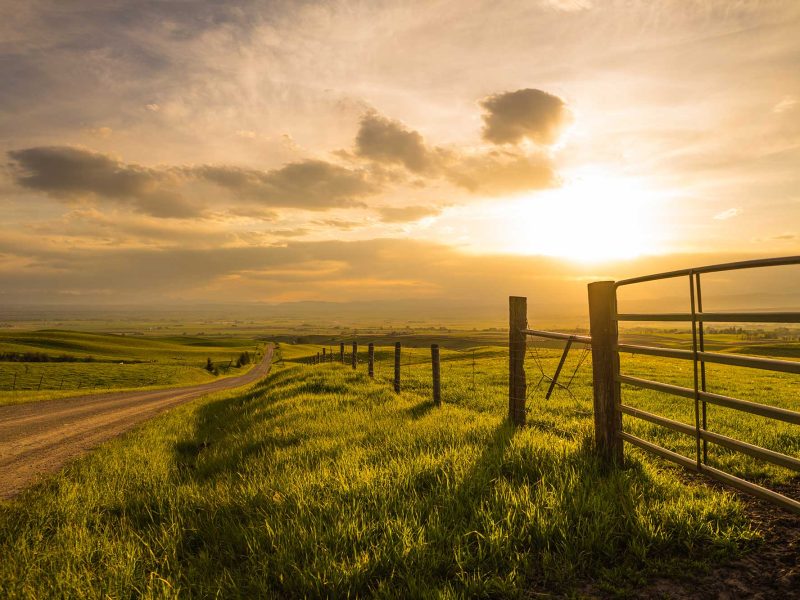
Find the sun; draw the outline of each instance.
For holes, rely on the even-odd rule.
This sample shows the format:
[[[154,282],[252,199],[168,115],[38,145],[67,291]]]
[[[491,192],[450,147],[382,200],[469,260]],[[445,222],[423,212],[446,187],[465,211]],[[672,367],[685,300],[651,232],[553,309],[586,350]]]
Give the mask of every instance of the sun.
[[[584,168],[567,175],[563,187],[509,200],[503,207],[498,207],[500,218],[506,223],[501,243],[506,251],[517,254],[553,256],[583,262],[598,262],[616,259],[629,259],[645,254],[658,254],[666,233],[658,218],[659,197],[639,179],[615,175],[600,168]]]

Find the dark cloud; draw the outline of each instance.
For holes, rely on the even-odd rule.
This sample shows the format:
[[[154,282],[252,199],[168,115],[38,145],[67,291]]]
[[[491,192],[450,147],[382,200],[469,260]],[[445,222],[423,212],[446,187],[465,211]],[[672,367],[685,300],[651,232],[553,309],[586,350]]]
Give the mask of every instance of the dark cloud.
[[[413,206],[405,207],[384,207],[377,209],[381,216],[381,220],[386,223],[409,222],[417,221],[429,216],[437,216],[441,213],[441,209],[437,207]]]
[[[447,171],[447,176],[453,183],[474,193],[497,195],[509,194],[527,190],[546,189],[556,186],[559,180],[550,159],[545,155],[496,150],[490,152],[461,157],[459,161],[451,165]]]
[[[339,229],[345,231],[349,231],[366,225],[367,223],[363,221],[357,221],[337,219],[323,219],[321,220],[316,220],[312,222],[314,225],[318,225],[324,227],[329,227]]]
[[[307,235],[309,232],[309,230],[305,228],[295,228],[293,229],[287,229],[273,230],[269,232],[272,235],[282,238],[301,237]]]
[[[541,144],[549,145],[555,142],[564,126],[569,122],[570,116],[564,102],[558,97],[537,89],[521,89],[516,91],[497,94],[484,99],[481,104],[485,111],[483,117],[484,121],[483,138],[495,144],[517,143],[526,138]]]
[[[312,210],[324,210],[336,207],[365,206],[358,199],[378,192],[381,188],[368,180],[367,172],[349,169],[323,161],[309,160],[289,164],[277,169],[265,171],[228,166],[205,165],[193,167],[167,167],[155,169],[122,162],[110,156],[75,147],[53,146],[10,151],[14,180],[22,187],[47,193],[56,198],[68,200],[85,197],[104,199],[130,205],[134,210],[158,217],[190,217],[200,215],[202,211],[197,201],[189,202],[182,194],[191,186],[193,199],[208,196],[211,190],[197,189],[204,184],[214,184],[229,192],[231,203],[256,202],[265,207],[288,207]]]
[[[112,297],[115,303],[200,300],[231,302],[297,300],[335,300],[339,302],[411,298],[442,298],[451,309],[455,302],[496,306],[495,318],[500,322],[506,314],[508,295],[528,296],[531,313],[540,316],[563,310],[571,302],[579,314],[586,314],[586,282],[599,279],[618,279],[649,273],[742,259],[742,255],[688,255],[654,256],[588,267],[547,257],[473,254],[442,244],[403,239],[375,239],[359,241],[286,242],[280,245],[194,248],[116,248],[79,249],[69,245],[57,245],[32,235],[26,240],[0,236],[0,254],[3,276],[0,303],[19,302],[106,302]],[[742,294],[756,288],[786,295],[765,306],[782,306],[800,293],[800,278],[786,277],[781,273],[766,269],[742,279],[732,278],[715,287],[716,294],[734,294],[729,301],[741,303]],[[391,308],[382,304],[381,314],[388,317]],[[633,310],[632,298],[624,298],[625,306]],[[639,299],[649,298],[646,292]],[[660,310],[675,310],[670,306]]]
[[[89,196],[130,204],[137,211],[159,217],[190,217],[200,215],[200,210],[184,198],[175,188],[178,182],[173,174],[132,164],[125,164],[109,156],[78,148],[61,146],[49,146],[10,151],[9,156],[14,162],[12,168],[16,182],[26,188],[44,192],[56,198],[71,199]]]
[[[386,118],[374,112],[370,112],[362,117],[355,141],[355,152],[358,156],[380,162],[401,164],[414,173],[421,173],[430,172],[436,168],[436,156],[426,146],[422,136],[417,131],[409,130],[400,122]]]
[[[348,169],[328,162],[313,160],[307,160],[286,165],[279,169],[264,171],[228,166],[203,166],[184,169],[189,175],[218,185],[241,197],[272,207],[290,207],[311,210],[324,210],[335,207],[365,206],[357,199],[376,194],[381,189],[369,180],[366,171]]]
[[[356,140],[356,156],[379,162],[399,164],[417,176],[416,185],[425,185],[429,180],[443,178],[471,192],[493,195],[499,195],[528,190],[549,188],[557,184],[558,180],[552,163],[549,158],[540,152],[526,153],[519,149],[509,150],[492,150],[470,154],[456,148],[428,146],[422,135],[399,122],[382,116],[372,111],[363,116]],[[382,219],[402,221],[412,220],[399,213],[397,218]]]
[[[181,298],[218,299],[228,301],[291,299],[330,299],[331,290],[337,290],[337,300],[344,301],[384,298],[448,297],[481,298],[485,289],[494,289],[500,304],[504,295],[522,290],[517,279],[520,272],[546,273],[542,267],[534,268],[522,257],[479,257],[462,253],[445,245],[411,240],[377,239],[350,242],[336,241],[313,242],[291,241],[278,245],[193,249],[184,247],[80,250],[56,247],[34,241],[26,247],[0,240],[0,253],[8,249],[18,258],[9,264],[25,262],[27,266],[4,270],[4,280],[13,294],[5,297],[0,292],[0,301],[47,297],[55,301],[107,300],[110,295],[118,301],[158,301]],[[559,278],[563,275],[552,268],[548,271]]]

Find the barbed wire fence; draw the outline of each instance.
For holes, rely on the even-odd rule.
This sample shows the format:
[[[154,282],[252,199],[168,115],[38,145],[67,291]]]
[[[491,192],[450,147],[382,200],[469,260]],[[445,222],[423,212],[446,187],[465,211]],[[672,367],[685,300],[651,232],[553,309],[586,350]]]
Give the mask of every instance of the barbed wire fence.
[[[529,340],[526,349],[527,409],[531,426],[546,426],[549,430],[554,419],[546,413],[570,410],[581,416],[591,416],[592,397],[590,348],[585,345],[575,344],[565,353],[563,344],[544,341]],[[505,410],[508,391],[508,368],[509,354],[507,346],[476,345],[463,348],[452,347],[460,341],[443,337],[439,361],[441,373],[441,392],[443,402],[470,406],[479,409],[500,412]],[[414,342],[401,344],[399,371],[401,391],[434,397],[434,369],[431,348]],[[353,364],[352,358],[353,339],[344,337],[319,345],[321,351],[297,360],[309,364],[334,364],[350,370]],[[373,346],[373,370],[375,382],[389,386],[394,385],[394,346],[390,343]],[[356,372],[368,370],[368,344],[358,340]],[[345,344],[342,355],[340,344]]]

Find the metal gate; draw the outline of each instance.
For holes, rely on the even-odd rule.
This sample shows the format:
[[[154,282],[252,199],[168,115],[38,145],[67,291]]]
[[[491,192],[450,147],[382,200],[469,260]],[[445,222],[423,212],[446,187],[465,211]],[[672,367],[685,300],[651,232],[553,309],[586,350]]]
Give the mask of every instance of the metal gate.
[[[677,386],[622,374],[617,359],[615,378],[617,385],[624,384],[665,393],[692,400],[694,404],[694,427],[623,404],[619,388],[619,410],[624,414],[694,437],[696,450],[694,460],[623,431],[619,433],[623,440],[689,469],[697,471],[731,486],[780,505],[794,512],[800,513],[800,502],[708,465],[709,443],[716,444],[800,473],[799,459],[709,431],[707,405],[713,404],[800,426],[800,412],[708,392],[707,385],[706,363],[712,363],[795,374],[800,375],[800,362],[712,352],[705,351],[704,324],[713,322],[780,323],[800,323],[800,312],[704,312],[700,275],[744,269],[792,265],[800,265],[800,256],[738,262],[668,272],[622,280],[615,283],[615,294],[620,287],[661,280],[686,277],[691,309],[689,313],[633,314],[618,313],[614,307],[614,318],[618,322],[691,322],[692,350],[686,350],[617,343],[617,352],[622,352],[691,361],[693,365],[693,388]]]

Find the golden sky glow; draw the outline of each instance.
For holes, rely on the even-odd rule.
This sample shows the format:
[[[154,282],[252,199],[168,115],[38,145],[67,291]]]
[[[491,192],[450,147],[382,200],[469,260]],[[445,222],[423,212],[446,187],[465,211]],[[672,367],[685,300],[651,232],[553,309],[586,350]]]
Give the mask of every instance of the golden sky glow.
[[[32,0],[0,3],[0,150],[6,155],[0,175],[0,279],[0,304],[44,299],[54,302],[265,301],[323,299],[334,285],[344,298],[473,296],[489,286],[499,295],[538,289],[543,280],[531,276],[521,281],[503,267],[509,254],[549,281],[572,281],[598,274],[614,277],[658,264],[689,266],[702,258],[800,254],[800,3],[794,1],[696,0],[576,0],[427,2],[172,2]],[[567,260],[570,266],[552,267],[551,258]]]

